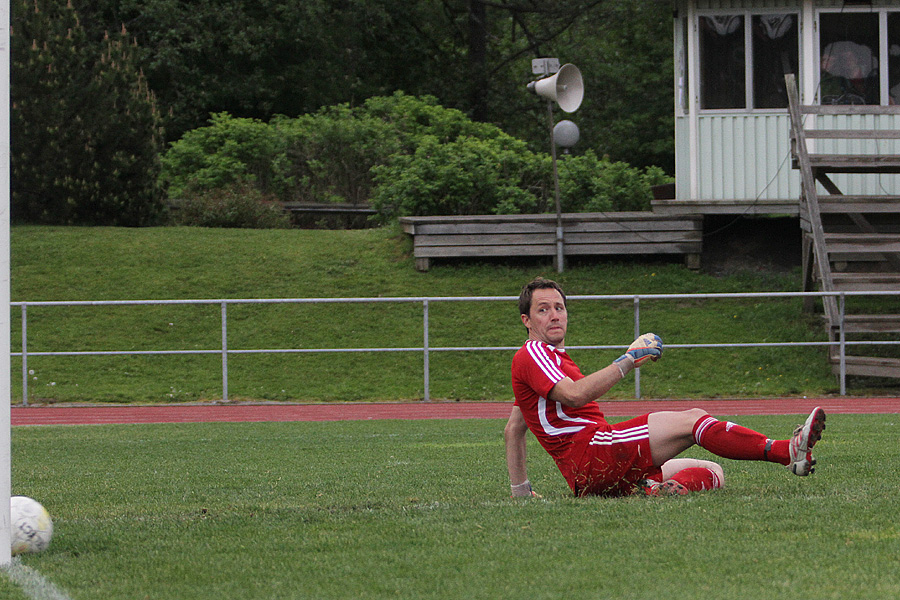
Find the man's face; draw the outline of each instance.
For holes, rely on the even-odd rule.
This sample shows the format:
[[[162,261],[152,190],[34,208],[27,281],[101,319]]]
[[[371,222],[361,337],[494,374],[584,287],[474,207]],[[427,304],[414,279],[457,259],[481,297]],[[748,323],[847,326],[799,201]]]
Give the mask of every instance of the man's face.
[[[556,289],[549,288],[545,289],[538,289],[533,292],[530,311],[528,315],[521,315],[523,323],[529,331],[529,339],[541,341],[554,346],[562,347],[567,329],[567,311],[561,294]]]

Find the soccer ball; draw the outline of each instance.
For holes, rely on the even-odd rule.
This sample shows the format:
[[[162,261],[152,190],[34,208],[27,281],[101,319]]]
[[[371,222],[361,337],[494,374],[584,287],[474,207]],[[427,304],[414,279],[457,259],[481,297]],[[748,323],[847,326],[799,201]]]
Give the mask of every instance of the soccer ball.
[[[49,546],[53,531],[53,524],[50,516],[46,509],[34,499],[24,496],[13,496],[10,500],[11,530],[11,552],[13,556],[24,553],[31,553],[43,551]]]

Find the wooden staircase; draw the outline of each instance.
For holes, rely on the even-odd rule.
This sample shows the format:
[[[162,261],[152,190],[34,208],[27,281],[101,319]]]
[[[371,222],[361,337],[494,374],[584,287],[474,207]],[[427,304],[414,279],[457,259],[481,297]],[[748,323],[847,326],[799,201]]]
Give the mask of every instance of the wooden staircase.
[[[882,115],[898,115],[895,122],[900,123],[900,106],[831,106],[801,105],[794,75],[788,73],[785,77],[788,89],[793,167],[801,173],[800,219],[803,232],[803,291],[868,292],[898,291],[875,301],[852,294],[845,299],[832,296],[823,298],[824,316],[831,341],[850,340],[896,340],[900,331],[900,195],[875,195],[844,194],[831,178],[831,174],[900,174],[900,155],[877,152],[879,147],[899,152],[900,130],[873,126]],[[874,345],[846,345],[848,350],[843,357],[844,373],[850,375],[900,378],[900,346],[884,345],[874,352]],[[836,115],[832,120],[854,124],[850,129],[823,129],[821,115]],[[855,149],[867,144],[870,153],[823,153],[822,147]],[[829,356],[834,373],[840,374],[841,352],[833,346]],[[871,310],[873,305],[879,313],[875,314],[854,314],[854,309]],[[815,302],[811,298],[804,307],[811,311]],[[810,151],[808,140],[813,140],[814,148]]]

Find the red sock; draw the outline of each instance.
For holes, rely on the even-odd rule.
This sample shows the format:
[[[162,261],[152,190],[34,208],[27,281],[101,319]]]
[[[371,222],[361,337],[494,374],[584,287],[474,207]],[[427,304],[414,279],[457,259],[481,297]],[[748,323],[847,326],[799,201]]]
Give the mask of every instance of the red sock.
[[[721,488],[722,483],[717,474],[710,469],[703,467],[693,467],[683,469],[674,474],[670,479],[676,481],[684,486],[691,491],[700,491]]]
[[[786,465],[789,463],[789,442],[785,440],[772,440],[757,432],[730,422],[722,422],[708,415],[699,419],[693,426],[693,436],[696,443],[712,453],[725,458],[741,460],[765,460]]]

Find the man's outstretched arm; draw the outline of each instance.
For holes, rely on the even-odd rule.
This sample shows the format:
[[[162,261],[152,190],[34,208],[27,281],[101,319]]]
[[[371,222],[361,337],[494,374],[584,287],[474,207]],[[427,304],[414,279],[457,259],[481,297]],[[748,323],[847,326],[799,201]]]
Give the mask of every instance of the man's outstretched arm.
[[[630,372],[649,362],[658,360],[663,351],[662,340],[655,334],[649,333],[643,335],[636,339],[622,356],[615,360],[612,364],[577,381],[567,377],[559,381],[548,394],[548,399],[573,407],[580,407],[601,397]]]
[[[521,411],[518,406],[513,406],[512,410],[504,431],[507,464],[511,487],[512,496],[533,496],[530,483],[527,478],[526,457],[526,436],[528,429]]]

